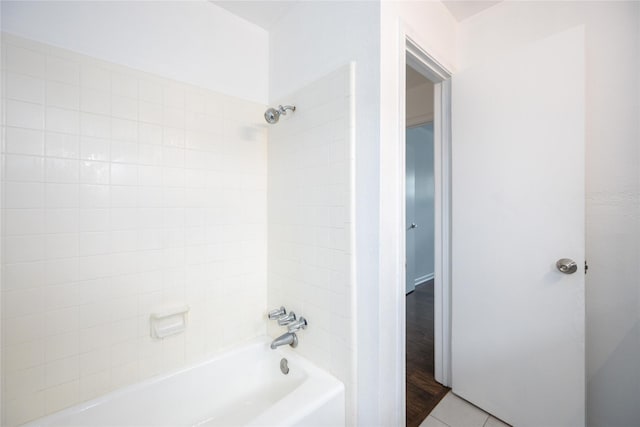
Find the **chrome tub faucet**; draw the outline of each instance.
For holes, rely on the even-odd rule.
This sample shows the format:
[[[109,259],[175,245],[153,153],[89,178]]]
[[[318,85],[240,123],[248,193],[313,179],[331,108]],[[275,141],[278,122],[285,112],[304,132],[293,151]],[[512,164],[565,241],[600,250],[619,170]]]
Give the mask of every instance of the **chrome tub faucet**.
[[[298,346],[298,340],[296,332],[307,327],[307,322],[304,317],[300,317],[300,319],[296,319],[296,316],[294,312],[287,314],[286,310],[283,306],[278,309],[272,310],[268,313],[268,318],[271,320],[277,320],[279,326],[287,326],[288,331],[274,340],[270,345],[271,349],[275,349],[280,346],[289,345],[294,348]]]
[[[294,348],[298,346],[298,339],[296,333],[287,332],[272,341],[270,348],[275,350],[278,346],[289,345]]]

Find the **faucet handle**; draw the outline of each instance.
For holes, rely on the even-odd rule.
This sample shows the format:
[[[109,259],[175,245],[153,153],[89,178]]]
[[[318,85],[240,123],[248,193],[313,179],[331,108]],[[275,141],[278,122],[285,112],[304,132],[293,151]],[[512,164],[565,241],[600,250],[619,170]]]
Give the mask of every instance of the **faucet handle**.
[[[281,316],[277,318],[278,325],[281,326],[286,326],[296,321],[296,316],[294,312],[290,312],[289,314],[281,315]]]
[[[288,333],[292,333],[296,332],[301,329],[306,329],[308,324],[305,318],[300,316],[299,320],[293,322],[289,324],[288,325]]]
[[[282,316],[286,315],[286,310],[284,306],[282,306],[278,309],[276,309],[269,311],[268,316],[269,320],[274,320],[279,318]]]

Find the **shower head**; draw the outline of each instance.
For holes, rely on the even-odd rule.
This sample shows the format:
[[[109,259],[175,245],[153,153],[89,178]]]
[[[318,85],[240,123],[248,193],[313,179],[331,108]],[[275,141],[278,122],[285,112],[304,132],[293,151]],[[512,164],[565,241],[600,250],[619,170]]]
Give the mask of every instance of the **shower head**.
[[[280,115],[286,115],[287,110],[295,111],[296,107],[288,105],[285,106],[279,105],[277,109],[273,108],[268,108],[264,114],[265,120],[270,124],[274,124],[278,122]]]

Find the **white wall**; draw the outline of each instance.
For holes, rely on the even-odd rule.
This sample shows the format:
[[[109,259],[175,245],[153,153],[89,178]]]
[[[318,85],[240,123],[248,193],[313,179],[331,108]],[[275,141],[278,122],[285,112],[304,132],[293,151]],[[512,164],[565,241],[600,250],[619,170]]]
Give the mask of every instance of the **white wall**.
[[[351,61],[355,61],[355,107],[356,111],[355,144],[355,211],[356,297],[355,306],[357,329],[355,355],[357,359],[357,369],[354,387],[359,405],[348,417],[348,424],[376,425],[378,416],[376,410],[379,386],[378,381],[378,332],[375,326],[378,322],[377,268],[378,258],[379,150],[378,124],[379,120],[379,21],[380,5],[374,2],[299,2],[274,27],[270,34],[270,99],[272,103],[326,74]]]
[[[173,79],[190,83],[222,93],[262,103],[267,102],[268,62],[268,35],[266,31],[207,1],[8,1],[2,1],[2,27],[3,31]]]
[[[5,118],[3,130],[2,297],[3,425],[15,425],[162,372],[192,363],[238,342],[266,333],[266,126],[262,117],[265,106],[5,34],[2,47]],[[191,307],[187,332],[160,341],[149,338],[149,315],[157,310],[187,304]]]
[[[377,423],[384,425],[398,425],[404,423],[405,415],[402,361],[404,357],[404,320],[399,315],[399,308],[403,303],[404,278],[401,240],[403,213],[401,209],[404,199],[400,179],[404,174],[404,163],[400,156],[403,142],[404,122],[400,120],[401,100],[398,91],[402,86],[406,64],[404,58],[404,42],[401,38],[401,31],[406,33],[442,65],[454,72],[456,37],[456,22],[441,2],[381,2],[380,58],[381,62],[379,89],[380,93],[379,127],[380,141],[380,169],[378,177],[380,183],[379,256],[377,264],[379,275],[377,286],[379,309],[378,327],[379,343],[378,353],[381,357],[374,362],[379,366],[378,385],[381,394],[378,401]]]
[[[458,63],[463,68],[545,36],[582,24],[586,25],[587,68],[586,215],[587,259],[590,267],[586,278],[587,300],[587,410],[588,426],[619,426],[640,425],[640,373],[637,364],[640,359],[639,260],[639,170],[640,66],[640,4],[636,2],[503,2],[459,24]],[[543,68],[555,64],[539,64]]]

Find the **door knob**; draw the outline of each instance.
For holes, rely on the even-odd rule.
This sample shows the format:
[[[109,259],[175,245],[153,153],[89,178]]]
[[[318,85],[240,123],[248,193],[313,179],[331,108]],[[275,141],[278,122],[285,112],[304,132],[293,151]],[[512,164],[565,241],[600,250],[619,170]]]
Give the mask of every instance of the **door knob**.
[[[409,228],[412,229],[413,229],[417,228],[417,224],[413,223],[412,222]]]
[[[572,274],[576,272],[577,270],[577,266],[576,262],[572,260],[567,258],[562,258],[564,259],[561,259],[556,262],[556,266],[559,271],[565,274]]]

